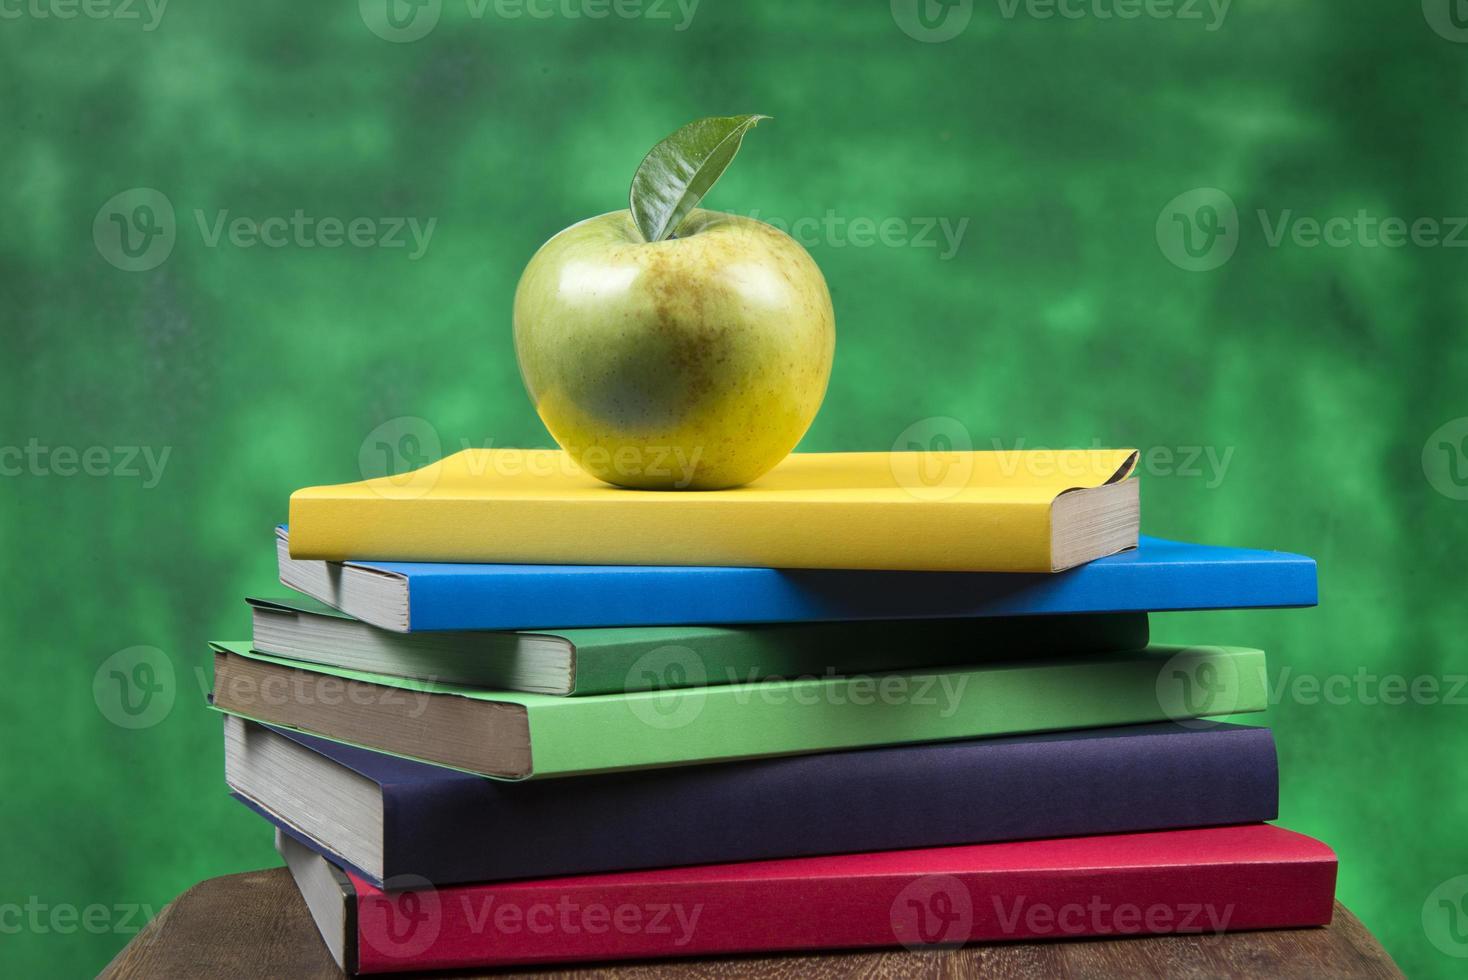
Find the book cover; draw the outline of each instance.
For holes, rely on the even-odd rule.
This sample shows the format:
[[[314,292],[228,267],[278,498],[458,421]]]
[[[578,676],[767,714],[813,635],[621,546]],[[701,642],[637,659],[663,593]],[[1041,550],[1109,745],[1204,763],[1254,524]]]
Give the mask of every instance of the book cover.
[[[1082,731],[889,747],[531,782],[513,785],[226,717],[226,781],[236,798],[326,856],[382,887],[385,880],[413,874],[436,885],[813,855],[1261,822],[1277,817],[1278,773],[1273,737],[1266,728],[1223,724],[1201,729],[1170,723]],[[362,781],[373,789],[351,813],[337,810],[349,795],[336,787]],[[283,774],[298,772],[311,789],[303,793],[281,783]],[[359,841],[363,816],[372,827]]]
[[[382,630],[308,598],[248,599],[254,613],[253,650],[304,662],[494,689],[577,696],[983,662],[1012,656],[1020,648],[1032,656],[1058,656],[1140,649],[1147,645],[1149,631],[1146,613],[1098,614],[1067,616],[745,625],[741,627],[667,626],[518,631],[464,631],[408,634]],[[671,649],[692,665],[690,670],[661,670]]]
[[[1051,572],[1137,545],[1135,450],[1078,450],[1059,452],[978,452],[945,454],[942,482],[931,485],[918,477],[922,453],[793,454],[748,487],[704,492],[642,491],[613,487],[583,473],[560,450],[464,450],[410,474],[295,491],[290,500],[290,554],[296,558],[608,565],[691,565],[966,571]]]
[[[290,558],[287,528],[276,528],[281,583],[382,628],[397,631],[427,631],[1012,616],[1043,616],[1088,613],[1314,606],[1318,600],[1316,564],[1312,558],[1280,552],[1184,543],[1142,536],[1137,549],[1104,558],[1058,574],[902,572],[715,567],[545,565],[351,561],[343,563]]]
[[[497,778],[520,779],[1001,735],[1113,726],[1264,710],[1267,703],[1263,651],[1244,648],[1151,646],[1143,650],[1074,658],[1010,661],[963,669],[936,669],[763,682],[575,698],[488,691],[299,663],[253,652],[247,644],[215,644],[213,707],[245,718]],[[674,653],[662,669],[689,669]]]
[[[1238,826],[890,851],[569,877],[385,892],[346,869],[337,869],[287,836],[276,842],[311,905],[322,936],[351,972],[374,973],[580,961],[678,958],[738,953],[904,946],[913,949],[978,942],[1054,940],[1158,934],[1207,935],[1237,930],[1318,926],[1331,921],[1337,868],[1334,852],[1317,840],[1267,823]]]

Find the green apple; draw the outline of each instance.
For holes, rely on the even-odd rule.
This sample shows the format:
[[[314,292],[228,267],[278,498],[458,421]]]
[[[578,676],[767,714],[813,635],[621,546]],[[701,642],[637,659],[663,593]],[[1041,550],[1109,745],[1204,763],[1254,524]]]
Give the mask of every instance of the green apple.
[[[674,239],[644,242],[628,210],[588,219],[556,235],[538,251],[521,277],[514,304],[515,343],[523,379],[548,430],[584,470],[611,484],[648,489],[714,489],[746,484],[769,470],[791,451],[813,421],[827,388],[834,351],[834,312],[823,275],[805,250],[785,233],[753,219],[696,209]]]
[[[609,483],[629,488],[706,490],[740,486],[762,476],[791,451],[814,420],[827,388],[834,352],[834,312],[825,280],[811,256],[787,234],[758,220],[689,207],[670,219],[678,234],[653,241],[630,210],[622,210],[585,220],[557,234],[537,251],[522,276],[514,300],[514,337],[521,373],[537,411],[554,438],[584,470]]]

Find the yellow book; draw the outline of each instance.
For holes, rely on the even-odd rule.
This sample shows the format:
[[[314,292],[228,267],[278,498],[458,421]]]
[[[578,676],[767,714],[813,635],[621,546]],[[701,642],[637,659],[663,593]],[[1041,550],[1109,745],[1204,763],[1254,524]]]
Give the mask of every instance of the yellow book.
[[[607,485],[583,473],[566,453],[556,450],[468,449],[410,473],[347,484],[301,489],[290,497],[290,557],[307,559],[551,564],[728,566],[955,571],[1053,572],[1137,545],[1139,520],[1135,450],[792,454],[758,481],[735,489],[698,492],[628,490]]]

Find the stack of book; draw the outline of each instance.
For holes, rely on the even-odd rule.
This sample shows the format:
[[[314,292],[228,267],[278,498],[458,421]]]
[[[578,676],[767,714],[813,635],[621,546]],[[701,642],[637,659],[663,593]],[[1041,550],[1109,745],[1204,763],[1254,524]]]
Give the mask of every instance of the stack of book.
[[[361,973],[532,963],[1314,926],[1330,922],[1337,863],[1325,844],[1267,823],[1278,815],[1278,770],[1270,730],[1209,719],[1265,709],[1264,653],[1243,647],[1149,645],[1150,611],[1314,605],[1315,565],[1308,557],[1141,538],[1134,452],[951,454],[940,479],[902,454],[795,454],[751,487],[704,493],[631,492],[595,483],[554,451],[469,450],[404,476],[297,491],[276,537],[281,581],[301,596],[252,600],[253,640],[215,644],[212,706],[225,713],[226,782],[236,798],[275,825],[277,845],[338,964]]]

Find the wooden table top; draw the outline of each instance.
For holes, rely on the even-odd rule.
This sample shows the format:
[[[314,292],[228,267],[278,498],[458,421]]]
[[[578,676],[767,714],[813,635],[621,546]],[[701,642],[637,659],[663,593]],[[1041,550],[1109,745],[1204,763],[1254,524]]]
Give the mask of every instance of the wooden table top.
[[[435,977],[465,976],[610,977],[626,980],[674,975],[709,978],[938,977],[979,976],[994,978],[1049,976],[1086,977],[1276,977],[1314,980],[1318,977],[1395,978],[1403,975],[1377,941],[1345,907],[1336,903],[1333,924],[1324,928],[1196,936],[977,945],[951,950],[910,952],[893,950],[741,957],[621,964],[574,969],[556,967],[470,974],[431,974]],[[278,868],[221,877],[201,882],[174,900],[122,950],[100,976],[113,979],[196,976],[341,978],[287,870]]]

